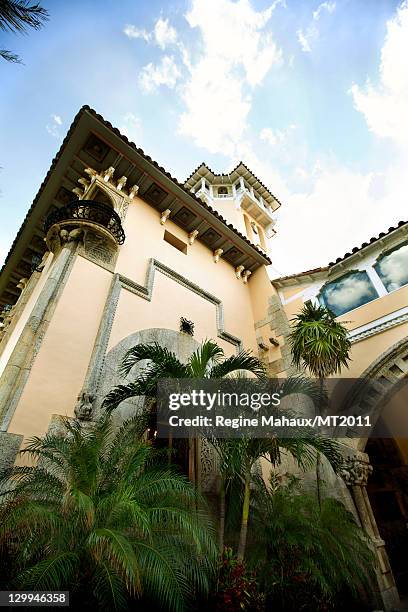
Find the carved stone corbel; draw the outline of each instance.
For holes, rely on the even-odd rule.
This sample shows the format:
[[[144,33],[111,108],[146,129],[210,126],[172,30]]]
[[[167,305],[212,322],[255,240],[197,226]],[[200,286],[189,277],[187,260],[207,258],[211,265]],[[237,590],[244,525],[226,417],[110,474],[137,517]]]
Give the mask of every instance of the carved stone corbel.
[[[72,192],[80,199],[82,199],[84,194],[84,190],[78,187],[74,188],[73,187]]]
[[[129,198],[132,199],[137,195],[139,190],[139,186],[135,184],[134,184],[129,191]]]
[[[247,284],[249,276],[253,273],[249,270],[246,270],[242,273],[242,277],[244,284]]]
[[[90,182],[86,179],[82,177],[81,176],[78,180],[78,184],[79,183],[83,186],[84,190],[84,192],[89,188],[90,184]]]
[[[242,265],[238,266],[235,269],[236,278],[239,279],[241,278],[242,273],[244,270],[244,266]]]
[[[96,177],[97,173],[93,168],[89,167],[88,167],[84,169],[84,172],[90,176],[92,180],[92,178]]]
[[[117,182],[117,183],[116,187],[118,191],[121,191],[126,184],[127,180],[127,178],[126,176],[122,176]]]
[[[102,173],[103,181],[107,183],[111,181],[112,178],[115,171],[115,168],[111,166],[111,167],[108,168]]]
[[[20,279],[18,284],[16,285],[18,289],[24,290],[28,282],[28,278],[23,277],[25,278]]]
[[[223,249],[221,248],[217,248],[219,249],[214,250],[213,254],[213,258],[215,263],[219,263],[218,262],[223,252]]]
[[[167,209],[161,213],[160,224],[163,225],[165,224],[169,217],[171,213],[171,209]]]
[[[199,233],[198,230],[194,230],[188,234],[188,241],[189,245],[192,245],[194,242]]]

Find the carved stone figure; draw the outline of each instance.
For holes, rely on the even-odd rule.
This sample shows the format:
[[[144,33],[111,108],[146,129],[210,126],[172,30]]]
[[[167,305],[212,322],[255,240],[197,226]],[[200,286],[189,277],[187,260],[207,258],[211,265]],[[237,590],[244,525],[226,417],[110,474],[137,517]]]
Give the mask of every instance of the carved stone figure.
[[[78,399],[74,411],[75,415],[77,419],[86,421],[90,420],[92,416],[93,404],[95,397],[94,395],[88,392],[84,391],[79,394]]]

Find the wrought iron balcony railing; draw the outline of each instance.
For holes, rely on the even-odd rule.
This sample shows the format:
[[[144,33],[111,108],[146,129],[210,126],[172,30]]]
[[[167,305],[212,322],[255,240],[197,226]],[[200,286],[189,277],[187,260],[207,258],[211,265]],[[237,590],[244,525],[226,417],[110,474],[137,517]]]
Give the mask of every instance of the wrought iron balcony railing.
[[[44,223],[44,230],[46,234],[53,225],[63,222],[76,221],[88,221],[100,225],[109,231],[119,245],[124,243],[125,239],[125,234],[121,224],[121,220],[118,214],[109,206],[99,202],[88,200],[78,200],[54,211],[47,216]]]

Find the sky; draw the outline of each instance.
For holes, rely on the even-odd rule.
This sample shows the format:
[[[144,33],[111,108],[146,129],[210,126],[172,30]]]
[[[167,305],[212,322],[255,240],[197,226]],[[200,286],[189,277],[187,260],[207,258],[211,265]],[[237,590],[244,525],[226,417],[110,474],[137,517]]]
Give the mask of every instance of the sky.
[[[276,214],[277,235],[272,242],[272,264],[275,277],[324,265],[407,217],[408,172],[408,0],[181,0],[152,1],[116,0],[54,0],[41,2],[51,15],[45,27],[26,36],[0,33],[0,45],[20,55],[24,65],[11,64],[0,59],[0,260],[4,258],[78,109],[88,103],[181,181],[204,160],[215,172],[226,172],[242,159],[283,204]]]

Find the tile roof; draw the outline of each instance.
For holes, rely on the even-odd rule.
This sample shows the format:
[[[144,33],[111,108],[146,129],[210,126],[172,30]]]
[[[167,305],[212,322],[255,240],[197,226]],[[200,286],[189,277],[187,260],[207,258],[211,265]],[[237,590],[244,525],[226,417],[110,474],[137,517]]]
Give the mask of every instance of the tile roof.
[[[326,267],[319,267],[298,273],[293,274],[277,278],[272,281],[273,283],[297,278],[299,277],[311,275],[330,270],[334,266],[376,242],[403,226],[408,224],[408,221],[399,221],[396,226],[390,226],[386,232],[382,232],[377,236],[371,237],[368,241],[363,243],[359,247],[355,247],[341,257],[337,258],[334,262],[330,262]]]
[[[204,161],[185,179],[185,185],[201,168],[205,168],[215,177],[226,177],[238,171],[242,166],[260,185],[278,204],[275,210],[276,210],[282,205],[280,201],[248,167],[247,165],[240,160],[237,165],[232,169],[228,172],[222,173],[215,173]]]
[[[266,263],[271,263],[270,258],[258,246],[254,244],[244,235],[235,228],[232,224],[227,222],[217,211],[197,197],[188,189],[161,166],[133,142],[131,141],[109,122],[88,105],[84,105],[77,113],[63,141],[59,150],[53,159],[50,167],[29,209],[5,259],[0,273],[3,271],[12,254],[22,232],[40,196],[56,165],[61,157],[68,142],[81,116],[86,112],[88,112],[124,141],[129,146],[171,180],[171,181],[199,203],[226,226],[242,239],[262,256]]]

